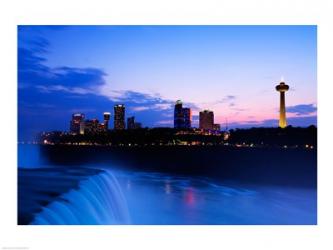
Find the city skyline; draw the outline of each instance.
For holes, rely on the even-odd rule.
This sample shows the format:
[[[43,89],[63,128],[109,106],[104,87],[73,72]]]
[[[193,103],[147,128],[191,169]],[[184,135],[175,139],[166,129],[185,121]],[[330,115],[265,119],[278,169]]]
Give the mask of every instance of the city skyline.
[[[44,130],[64,130],[69,126],[62,121],[74,112],[81,112],[90,117],[94,117],[118,103],[125,103],[129,117],[134,115],[146,127],[173,127],[174,102],[178,99],[182,99],[192,111],[193,127],[199,127],[199,111],[207,109],[213,110],[216,123],[223,124],[227,118],[229,127],[277,126],[279,107],[278,93],[273,89],[283,75],[290,89],[286,102],[288,125],[301,126],[316,125],[316,26],[18,26],[18,91],[19,139],[30,139],[37,133]]]

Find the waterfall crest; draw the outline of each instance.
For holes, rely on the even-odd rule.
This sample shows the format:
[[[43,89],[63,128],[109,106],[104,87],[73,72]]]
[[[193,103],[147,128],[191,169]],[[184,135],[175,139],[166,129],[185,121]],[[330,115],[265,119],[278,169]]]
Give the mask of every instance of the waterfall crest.
[[[130,219],[127,204],[124,196],[117,180],[111,172],[107,170],[100,173],[80,182],[78,188],[79,189],[73,189],[66,193],[61,195],[58,199],[44,207],[42,211],[35,216],[31,224],[38,225],[97,225],[120,224],[130,224]]]

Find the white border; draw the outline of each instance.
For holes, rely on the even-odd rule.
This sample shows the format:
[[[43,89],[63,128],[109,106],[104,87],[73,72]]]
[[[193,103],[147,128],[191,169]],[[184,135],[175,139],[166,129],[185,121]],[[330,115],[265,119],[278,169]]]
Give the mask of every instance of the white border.
[[[136,249],[141,247],[145,249],[277,249],[333,249],[333,244],[331,239],[333,206],[332,205],[332,161],[329,155],[332,151],[332,101],[331,94],[333,81],[332,77],[333,59],[332,48],[333,44],[332,31],[332,1],[287,0],[277,1],[260,0],[246,1],[235,0],[231,1],[213,0],[200,1],[192,0],[181,1],[177,0],[160,1],[154,0],[120,1],[102,0],[87,1],[59,0],[55,1],[35,0],[23,1],[14,0],[0,2],[1,27],[0,32],[1,106],[1,136],[0,197],[1,210],[0,215],[1,230],[0,235],[0,247],[26,247],[33,249]],[[99,226],[52,226],[16,226],[16,100],[16,52],[17,48],[16,29],[17,24],[311,24],[318,25],[318,83],[319,169],[319,226],[113,226],[109,227]]]

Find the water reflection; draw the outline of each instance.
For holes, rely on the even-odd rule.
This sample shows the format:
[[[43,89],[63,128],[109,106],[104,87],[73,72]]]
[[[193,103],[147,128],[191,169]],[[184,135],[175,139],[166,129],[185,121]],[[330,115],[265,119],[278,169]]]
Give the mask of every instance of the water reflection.
[[[135,224],[316,224],[317,207],[316,203],[317,197],[315,188],[279,186],[272,186],[261,184],[245,184],[240,182],[220,181],[207,177],[194,177],[145,171],[129,169],[125,170],[119,166],[99,162],[84,166],[92,170],[104,169],[112,172],[112,177],[117,179],[112,183],[119,183],[119,188],[122,192],[129,210],[130,223]],[[52,200],[54,190],[62,190],[67,184],[69,189],[73,178],[82,178],[76,172],[71,174],[67,171],[61,172],[51,184],[47,177],[53,172],[43,169],[40,176],[36,176],[37,182],[32,182],[31,189],[19,185],[20,196],[30,204],[44,206],[46,194]],[[77,164],[72,166],[68,163],[62,166],[48,162],[47,165],[42,159],[39,151],[30,147],[25,150],[19,147],[19,167],[46,167],[50,169],[80,169],[81,165]],[[30,214],[29,206],[19,206],[19,213],[25,210]],[[92,192],[91,186],[86,190],[84,185],[82,190],[86,196]],[[83,205],[71,196],[71,200],[79,207],[89,207]],[[95,186],[94,194],[102,197],[103,193],[98,194],[99,187]],[[123,223],[119,220],[109,218],[110,223]],[[60,204],[64,211],[65,202]],[[96,209],[95,205],[91,207],[92,212]],[[59,206],[53,206],[54,209],[59,209]],[[83,213],[88,217],[90,213]],[[110,201],[110,207],[114,203]],[[102,223],[108,222],[103,219]],[[96,221],[87,221],[92,223]]]
[[[194,205],[195,201],[195,193],[193,187],[189,187],[185,189],[185,193],[184,198],[186,204],[189,205]]]
[[[131,181],[129,180],[127,180],[127,185],[126,186],[127,190],[130,190],[131,188]]]
[[[115,171],[115,175],[119,180],[120,183],[126,191],[124,194],[128,202],[129,206],[132,223],[137,224],[316,224],[316,194],[315,190],[307,189],[298,189],[286,187],[270,186],[243,185],[239,183],[228,184],[207,178],[193,177],[156,173],[137,172]]]
[[[167,180],[165,181],[165,185],[164,189],[166,194],[171,194],[172,190],[172,188],[169,182],[169,180]]]

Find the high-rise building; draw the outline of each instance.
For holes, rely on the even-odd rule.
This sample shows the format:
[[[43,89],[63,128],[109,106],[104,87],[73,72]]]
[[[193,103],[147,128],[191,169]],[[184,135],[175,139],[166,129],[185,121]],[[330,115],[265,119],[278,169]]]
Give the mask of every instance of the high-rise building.
[[[98,119],[92,119],[90,120],[85,120],[84,125],[84,132],[85,134],[98,133],[99,131],[99,123]]]
[[[85,121],[84,120],[80,122],[80,132],[79,133],[83,135],[85,132]]]
[[[279,93],[280,91],[280,108],[279,123],[279,127],[284,128],[287,126],[286,116],[285,101],[285,91],[286,93],[289,89],[289,86],[284,83],[286,82],[281,81],[279,85],[276,86],[276,89]]]
[[[108,130],[109,126],[109,122],[111,115],[111,113],[109,112],[104,112],[103,115],[104,120],[104,124],[105,130]]]
[[[174,108],[174,128],[178,128],[177,129],[185,127],[184,126],[184,120],[183,109],[181,100],[177,100],[177,101]]]
[[[97,132],[100,133],[105,132],[107,130],[106,127],[105,123],[99,123],[97,128]]]
[[[72,115],[72,118],[70,122],[70,132],[75,134],[79,134],[80,132],[80,125],[84,120],[84,116],[85,118],[84,114],[80,113],[76,113]]]
[[[206,110],[199,112],[199,128],[202,129],[209,130],[213,130],[214,128],[214,115],[213,111]]]
[[[133,116],[129,117],[127,119],[127,129],[135,129],[135,117]]]
[[[182,111],[184,119],[184,128],[191,128],[191,123],[192,119],[191,110],[190,108],[183,108]]]
[[[122,104],[118,104],[114,106],[114,129],[119,130],[125,129],[125,106]]]
[[[221,129],[221,125],[219,124],[213,124],[213,130],[218,131],[222,130]]]

